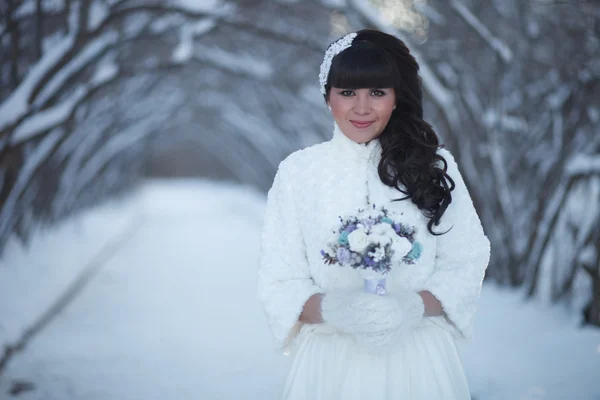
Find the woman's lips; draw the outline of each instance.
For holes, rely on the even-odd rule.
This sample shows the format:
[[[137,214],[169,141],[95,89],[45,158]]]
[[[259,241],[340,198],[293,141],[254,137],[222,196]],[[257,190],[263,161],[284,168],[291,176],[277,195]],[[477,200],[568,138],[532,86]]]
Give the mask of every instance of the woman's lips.
[[[360,129],[363,129],[368,127],[374,123],[374,121],[350,121],[354,126]]]

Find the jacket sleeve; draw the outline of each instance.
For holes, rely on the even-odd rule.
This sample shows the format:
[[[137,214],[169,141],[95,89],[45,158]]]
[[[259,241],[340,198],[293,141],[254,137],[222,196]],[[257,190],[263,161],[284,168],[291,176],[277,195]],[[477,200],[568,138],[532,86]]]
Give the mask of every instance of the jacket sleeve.
[[[292,192],[292,181],[285,167],[289,167],[284,160],[280,165],[274,179],[273,184],[267,195],[267,202],[261,234],[260,253],[258,271],[258,296],[262,304],[271,330],[279,350],[284,350],[299,331],[302,323],[298,320],[305,303],[312,295],[323,291],[313,281],[310,274],[305,245],[299,224],[299,216],[295,206],[297,199]]]
[[[447,318],[452,326],[454,335],[459,338],[470,339],[472,335],[475,315],[480,296],[482,283],[490,258],[490,242],[484,233],[480,219],[474,207],[472,200],[452,154],[443,148],[437,152],[444,157],[448,164],[447,172],[455,183],[455,188],[452,192],[452,200],[442,217],[439,226],[433,226],[434,232],[448,232],[440,236],[436,236],[437,246],[434,271],[425,284],[423,289],[431,292],[441,303]]]

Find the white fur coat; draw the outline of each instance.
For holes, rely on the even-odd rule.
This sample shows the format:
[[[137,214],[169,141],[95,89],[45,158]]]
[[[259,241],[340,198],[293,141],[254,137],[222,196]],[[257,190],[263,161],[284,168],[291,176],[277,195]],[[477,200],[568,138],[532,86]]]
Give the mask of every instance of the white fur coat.
[[[438,151],[448,162],[448,173],[456,184],[451,203],[442,217],[440,225],[432,227],[435,232],[444,232],[452,227],[449,232],[441,236],[432,236],[427,229],[428,218],[409,200],[389,202],[406,195],[383,184],[376,173],[382,149],[377,138],[366,144],[359,144],[346,137],[335,123],[332,140],[294,152],[281,162],[268,195],[261,236],[261,246],[258,273],[258,293],[278,347],[285,350],[297,336],[298,331],[308,332],[316,326],[299,323],[298,318],[307,299],[314,294],[352,288],[362,290],[363,280],[357,271],[349,267],[325,264],[320,253],[332,231],[339,225],[338,217],[341,213],[354,211],[370,202],[403,213],[404,221],[417,227],[416,240],[423,245],[422,256],[412,265],[397,265],[387,277],[387,287],[390,292],[399,286],[416,291],[428,290],[441,302],[450,322],[444,324],[459,338],[467,338],[471,335],[483,278],[490,258],[490,242],[485,235],[469,194],[451,153],[443,148]]]

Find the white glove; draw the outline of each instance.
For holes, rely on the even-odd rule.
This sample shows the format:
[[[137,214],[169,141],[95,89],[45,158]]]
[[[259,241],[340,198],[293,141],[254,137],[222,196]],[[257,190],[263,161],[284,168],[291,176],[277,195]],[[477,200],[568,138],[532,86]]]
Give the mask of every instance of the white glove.
[[[325,294],[321,304],[321,313],[324,321],[347,333],[353,334],[359,342],[374,350],[381,350],[397,340],[402,333],[417,324],[423,317],[424,305],[418,293],[407,291],[400,291],[382,296],[356,291]]]

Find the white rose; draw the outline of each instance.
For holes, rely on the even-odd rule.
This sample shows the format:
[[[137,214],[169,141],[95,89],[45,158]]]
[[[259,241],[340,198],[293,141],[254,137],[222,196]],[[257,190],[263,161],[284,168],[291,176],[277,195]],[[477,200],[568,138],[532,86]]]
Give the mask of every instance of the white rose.
[[[336,246],[338,243],[339,234],[335,233],[335,234],[330,235],[326,242],[327,246],[332,247]]]
[[[397,239],[393,241],[392,245],[392,249],[394,252],[396,257],[400,258],[401,259],[405,256],[410,252],[412,248],[412,244],[407,238],[403,237],[398,237]]]
[[[395,236],[396,234],[393,229],[391,225],[387,223],[377,223],[379,224],[375,224],[371,229],[371,232],[378,235],[386,235]]]
[[[371,256],[375,262],[378,262],[382,260],[385,256],[385,251],[383,247],[378,247],[373,251],[369,252],[369,256]]]
[[[374,244],[378,244],[382,247],[392,242],[392,237],[388,235],[379,235],[371,234],[370,237],[370,241]]]
[[[332,257],[336,257],[337,251],[336,253],[336,249],[338,245],[338,240],[339,234],[331,234],[326,242],[326,245],[324,249],[323,249],[328,255]]]
[[[365,232],[364,228],[358,228],[350,233],[348,236],[348,240],[350,248],[353,251],[361,253],[365,250],[370,243],[367,235]]]

